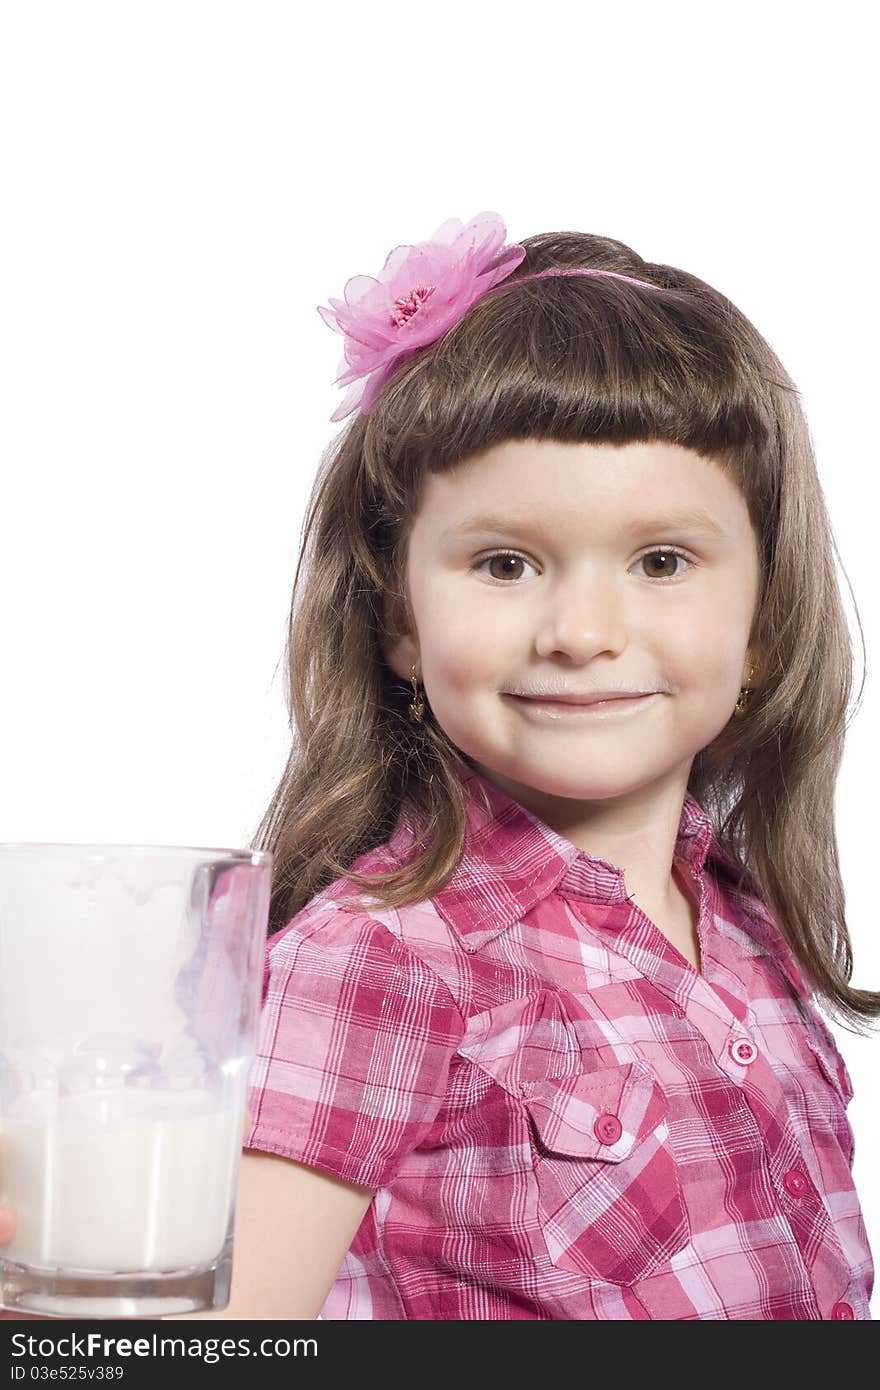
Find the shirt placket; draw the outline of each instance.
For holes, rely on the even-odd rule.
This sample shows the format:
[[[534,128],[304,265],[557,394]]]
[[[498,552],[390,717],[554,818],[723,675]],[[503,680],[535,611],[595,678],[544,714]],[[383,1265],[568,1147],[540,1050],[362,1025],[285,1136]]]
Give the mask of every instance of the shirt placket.
[[[657,990],[664,994],[703,1037],[716,1064],[739,1089],[762,1138],[778,1210],[785,1216],[816,1296],[816,1319],[844,1316],[832,1310],[850,1306],[843,1301],[851,1285],[850,1271],[828,1210],[810,1174],[811,1160],[802,1152],[791,1124],[780,1123],[779,1117],[788,1115],[787,1100],[778,1078],[746,1026],[710,984],[715,946],[714,901],[702,869],[697,870],[688,859],[685,866],[699,890],[698,932],[703,970],[698,973],[630,897],[601,907],[584,924],[600,932],[607,945],[634,965]],[[576,898],[567,898],[579,917]],[[566,896],[564,879],[557,891]]]

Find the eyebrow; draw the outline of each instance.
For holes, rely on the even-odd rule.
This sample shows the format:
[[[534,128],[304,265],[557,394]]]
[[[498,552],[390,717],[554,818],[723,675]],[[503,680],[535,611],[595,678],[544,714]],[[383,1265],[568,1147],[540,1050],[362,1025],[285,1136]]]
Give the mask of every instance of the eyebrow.
[[[630,522],[626,528],[628,532],[658,531],[682,528],[701,530],[721,538],[725,537],[726,533],[718,521],[709,513],[699,509],[666,512],[655,517],[647,517]],[[541,532],[541,525],[532,517],[503,517],[489,514],[469,518],[444,530],[439,537],[440,542],[453,537],[462,537],[477,533],[487,532],[516,533],[525,534],[530,531]]]

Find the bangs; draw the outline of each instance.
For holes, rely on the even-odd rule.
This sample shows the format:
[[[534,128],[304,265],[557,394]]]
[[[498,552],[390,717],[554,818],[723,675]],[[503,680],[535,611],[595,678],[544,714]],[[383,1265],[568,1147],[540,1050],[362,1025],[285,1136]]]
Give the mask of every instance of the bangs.
[[[697,280],[698,289],[662,287],[650,291],[603,277],[552,277],[518,287],[514,278],[482,299],[442,338],[392,376],[373,412],[368,432],[376,452],[390,459],[426,447],[430,471],[440,471],[507,439],[541,437],[563,442],[630,443],[662,440],[735,465],[738,475],[760,472],[773,436],[771,401],[758,369],[743,351],[743,330],[749,325],[730,302]]]

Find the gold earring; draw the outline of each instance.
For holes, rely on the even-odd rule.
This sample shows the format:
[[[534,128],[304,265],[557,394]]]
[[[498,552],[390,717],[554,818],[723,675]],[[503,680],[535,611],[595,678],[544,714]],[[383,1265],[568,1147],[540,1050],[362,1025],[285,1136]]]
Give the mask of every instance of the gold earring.
[[[409,706],[408,712],[410,720],[415,723],[421,723],[423,718],[425,707],[425,702],[423,697],[419,695],[415,663],[411,668],[411,680],[413,687],[413,699]]]
[[[748,682],[752,679],[754,672],[754,667],[749,664],[746,680],[746,684],[742,687],[734,708],[734,715],[738,716],[742,716],[746,711],[751,692],[751,688]]]

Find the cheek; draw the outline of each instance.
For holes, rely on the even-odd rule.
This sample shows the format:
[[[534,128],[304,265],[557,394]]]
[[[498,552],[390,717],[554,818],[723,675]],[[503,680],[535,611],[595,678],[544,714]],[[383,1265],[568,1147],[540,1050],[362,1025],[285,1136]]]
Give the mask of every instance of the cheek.
[[[737,661],[736,644],[716,629],[705,630],[691,629],[689,633],[679,639],[673,648],[676,666],[683,672],[698,677],[702,674],[708,679],[722,677],[734,667]]]
[[[435,681],[441,682],[451,694],[471,692],[476,685],[482,688],[490,686],[496,674],[505,665],[498,657],[497,650],[484,634],[480,640],[473,640],[467,630],[458,622],[448,636],[431,646],[431,667]]]
[[[433,666],[435,675],[451,682],[467,678],[468,673],[490,670],[509,647],[510,641],[509,625],[498,621],[497,613],[458,580],[436,581],[412,594],[418,621],[419,638],[424,660]]]
[[[693,606],[685,613],[672,616],[672,621],[654,627],[654,641],[670,676],[677,676],[684,682],[707,685],[715,681],[726,687],[732,682],[736,684],[741,673],[748,639],[748,619],[739,613],[734,599],[726,605],[710,604]]]
[[[678,651],[673,659],[667,663],[667,674],[684,690],[697,690],[708,696],[715,695],[723,701],[731,689],[738,689],[743,663],[734,644],[719,640],[716,633],[714,640],[698,640],[696,634],[692,642]]]

